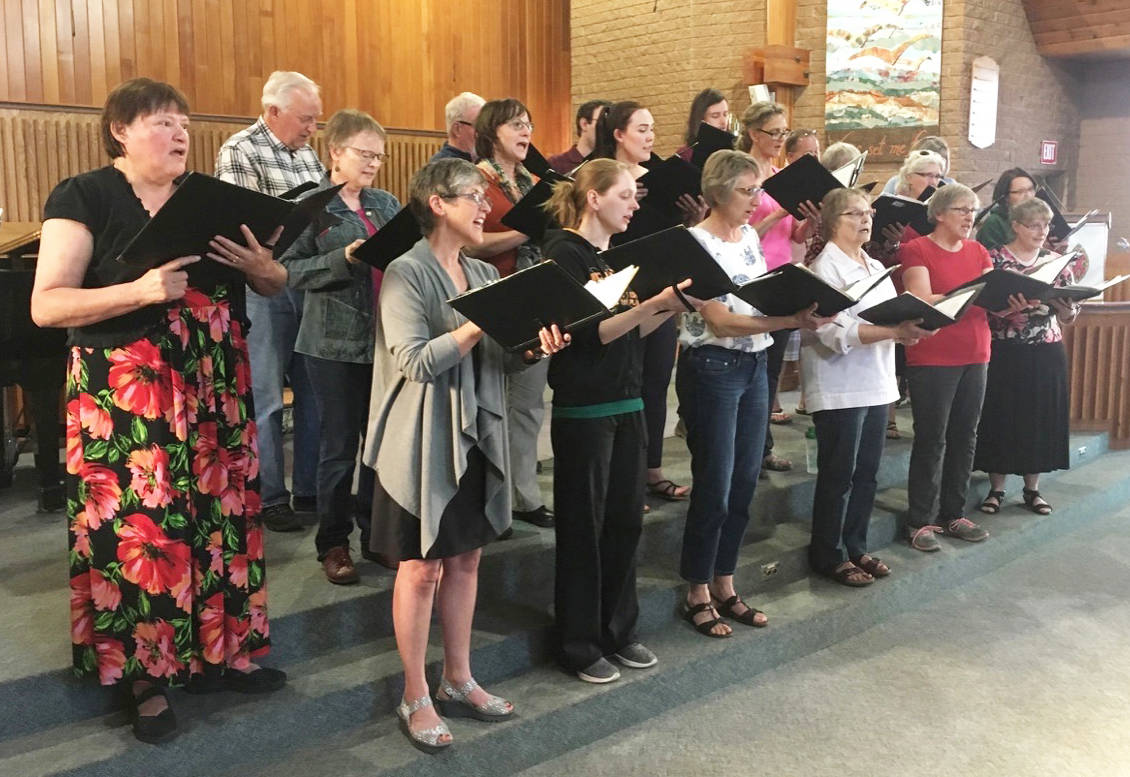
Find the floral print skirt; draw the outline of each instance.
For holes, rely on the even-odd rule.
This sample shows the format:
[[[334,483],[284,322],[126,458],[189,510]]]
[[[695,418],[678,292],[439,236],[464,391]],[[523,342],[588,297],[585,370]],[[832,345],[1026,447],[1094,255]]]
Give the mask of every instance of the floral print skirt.
[[[258,487],[258,458],[247,349],[240,321],[233,319],[225,286],[209,295],[193,289],[169,310],[166,330],[113,349],[73,347],[69,358],[66,413],[71,629],[75,674],[96,674],[103,685],[140,679],[178,686],[209,665],[242,669],[268,648],[267,596]]]

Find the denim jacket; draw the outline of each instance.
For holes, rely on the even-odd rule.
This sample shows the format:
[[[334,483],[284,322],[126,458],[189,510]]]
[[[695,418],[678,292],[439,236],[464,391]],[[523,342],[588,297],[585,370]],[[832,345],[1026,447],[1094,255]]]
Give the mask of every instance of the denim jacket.
[[[372,269],[363,262],[349,263],[345,258],[345,248],[355,240],[368,238],[368,234],[360,217],[338,196],[334,198],[303,233],[281,259],[288,271],[288,286],[306,291],[301,320],[295,346],[296,352],[329,360],[353,363],[372,363],[374,343],[374,309]],[[366,187],[360,193],[360,202],[370,221],[379,228],[395,215],[401,206],[396,198],[387,191]],[[319,190],[333,185],[328,178],[322,181]]]

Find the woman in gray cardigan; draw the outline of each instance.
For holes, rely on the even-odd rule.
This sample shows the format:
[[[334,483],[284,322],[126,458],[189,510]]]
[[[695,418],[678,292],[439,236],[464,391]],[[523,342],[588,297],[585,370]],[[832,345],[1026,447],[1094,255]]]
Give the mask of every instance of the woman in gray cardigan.
[[[426,237],[387,267],[380,292],[380,327],[377,332],[375,376],[365,461],[377,471],[370,549],[400,563],[393,591],[393,622],[405,674],[405,697],[396,710],[404,733],[417,748],[430,753],[451,745],[451,733],[432,705],[424,669],[433,599],[438,605],[444,637],[444,671],[436,699],[445,715],[462,715],[492,722],[512,715],[513,705],[487,693],[473,680],[468,658],[481,548],[508,528],[511,519],[504,372],[511,360],[501,348],[446,303],[452,296],[499,279],[495,267],[462,254],[462,246],[482,243],[482,225],[489,208],[482,173],[464,160],[446,159],[430,163],[413,177],[409,205]],[[526,353],[527,363],[562,349],[569,339],[554,328],[541,330],[541,353]]]
[[[374,274],[370,266],[352,256],[355,249],[395,215],[400,205],[392,194],[372,186],[385,155],[386,132],[368,113],[347,109],[336,112],[326,124],[325,135],[331,159],[331,172],[319,189],[343,184],[342,188],[281,259],[288,271],[288,285],[305,291],[303,312],[294,350],[306,356],[321,423],[317,476],[317,507],[319,526],[315,540],[317,556],[330,583],[353,584],[359,579],[350,555],[349,539],[354,523],[353,476],[371,388],[374,335]],[[367,548],[369,528],[369,503],[373,488],[371,472],[363,470],[358,489],[363,506],[356,515],[363,555]]]

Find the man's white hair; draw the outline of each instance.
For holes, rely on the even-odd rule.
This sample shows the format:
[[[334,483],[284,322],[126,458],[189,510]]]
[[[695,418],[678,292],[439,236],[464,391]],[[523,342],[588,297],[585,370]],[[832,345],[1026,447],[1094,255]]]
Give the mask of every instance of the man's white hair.
[[[449,130],[454,126],[456,122],[462,120],[464,115],[472,108],[480,108],[486,103],[485,99],[471,92],[463,92],[450,100],[445,107],[445,116],[446,126]]]
[[[262,100],[263,111],[266,112],[271,105],[283,109],[288,106],[293,92],[298,91],[307,91],[315,96],[319,96],[319,87],[314,81],[299,72],[291,71],[274,71],[270,75],[263,87]]]

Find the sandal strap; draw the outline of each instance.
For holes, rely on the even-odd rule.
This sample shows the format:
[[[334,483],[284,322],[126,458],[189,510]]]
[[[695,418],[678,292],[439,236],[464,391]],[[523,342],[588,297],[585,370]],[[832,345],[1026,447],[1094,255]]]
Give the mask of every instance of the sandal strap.
[[[421,709],[432,706],[432,701],[430,697],[426,695],[410,701],[402,698],[401,706],[405,711],[406,716],[410,716]]]

